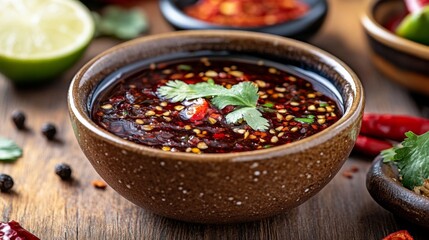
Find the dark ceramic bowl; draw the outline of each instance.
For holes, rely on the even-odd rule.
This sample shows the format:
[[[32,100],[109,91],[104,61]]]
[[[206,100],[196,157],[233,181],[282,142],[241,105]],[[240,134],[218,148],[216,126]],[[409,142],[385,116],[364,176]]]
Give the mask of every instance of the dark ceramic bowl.
[[[185,7],[194,4],[198,0],[160,0],[159,2],[162,15],[173,27],[179,30],[206,30],[213,29],[236,30],[242,30],[251,31],[274,34],[298,39],[303,40],[308,39],[315,34],[322,25],[326,17],[328,10],[328,4],[326,0],[302,0],[310,6],[309,12],[299,19],[293,20],[278,24],[268,26],[256,27],[237,27],[217,25],[196,19],[185,14],[182,10]]]
[[[106,182],[120,194],[135,204],[166,217],[192,222],[217,223],[237,222],[256,220],[284,212],[301,204],[319,191],[333,178],[349,155],[359,131],[364,105],[362,86],[355,74],[343,63],[331,55],[310,45],[293,40],[266,34],[235,31],[183,31],[145,37],[121,44],[97,56],[83,67],[74,77],[69,90],[68,100],[73,128],[81,148],[95,169]],[[88,102],[94,90],[106,76],[119,68],[143,59],[186,51],[201,51],[199,50],[226,51],[233,51],[277,57],[295,63],[300,67],[317,74],[325,76],[338,91],[343,102],[344,114],[337,122],[325,130],[302,140],[289,144],[262,150],[237,153],[207,154],[198,155],[189,153],[167,152],[130,142],[105,131],[94,123],[89,116]]]
[[[370,2],[361,21],[364,28],[370,46],[372,50],[371,55],[372,61],[379,70],[393,80],[414,91],[426,94],[429,94],[429,46],[414,42],[396,35],[383,27],[393,17],[405,12],[405,6],[402,0],[376,0]]]
[[[419,195],[401,185],[399,178],[398,169],[394,164],[384,164],[381,156],[378,156],[374,161],[367,175],[366,185],[369,192],[373,199],[387,210],[411,222],[427,228],[429,228],[429,198]]]

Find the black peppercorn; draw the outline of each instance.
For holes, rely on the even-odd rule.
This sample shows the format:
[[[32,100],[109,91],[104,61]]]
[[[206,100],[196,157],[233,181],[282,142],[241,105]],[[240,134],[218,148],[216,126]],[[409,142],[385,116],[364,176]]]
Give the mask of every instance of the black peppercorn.
[[[42,126],[42,130],[41,130],[43,135],[49,140],[53,140],[54,139],[57,132],[55,125],[54,125],[51,123],[47,123]]]
[[[25,114],[21,111],[14,111],[12,114],[12,120],[15,125],[17,129],[21,130],[25,129],[25,122],[26,118]]]
[[[71,178],[72,169],[71,168],[68,164],[62,163],[55,165],[55,173],[63,180],[67,180]]]
[[[12,177],[6,174],[0,174],[0,189],[2,192],[6,192],[10,190],[13,186],[14,185],[14,181],[13,181]]]

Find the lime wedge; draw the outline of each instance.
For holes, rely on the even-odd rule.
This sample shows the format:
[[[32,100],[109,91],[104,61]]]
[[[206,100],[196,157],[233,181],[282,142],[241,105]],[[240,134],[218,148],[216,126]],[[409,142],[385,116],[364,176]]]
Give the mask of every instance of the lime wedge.
[[[426,6],[419,11],[411,13],[405,17],[399,25],[396,30],[396,34],[400,36],[416,42],[424,44],[429,46],[429,6]]]
[[[92,39],[94,32],[94,24],[90,12],[83,4],[76,0],[0,0],[1,9],[0,14],[0,72],[18,85],[35,84],[51,80],[72,66],[81,56]]]

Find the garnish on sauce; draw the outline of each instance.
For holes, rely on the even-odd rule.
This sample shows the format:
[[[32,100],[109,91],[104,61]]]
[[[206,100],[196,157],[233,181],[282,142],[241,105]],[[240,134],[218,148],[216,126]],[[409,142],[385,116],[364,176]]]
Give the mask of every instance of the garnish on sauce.
[[[103,92],[98,94],[92,108],[92,118],[96,124],[119,137],[136,143],[170,152],[207,153],[224,153],[249,151],[269,148],[297,141],[322,131],[337,121],[342,115],[341,109],[327,89],[325,94],[317,90],[322,88],[316,81],[312,82],[280,68],[273,67],[270,62],[257,59],[247,59],[243,56],[220,57],[216,55],[212,58],[206,57],[177,59],[149,64],[134,70],[133,74],[118,71],[119,82]]]
[[[401,181],[404,187],[408,188],[412,190],[416,187],[422,186],[425,180],[429,178],[429,131],[421,135],[417,135],[412,132],[408,132],[404,134],[408,137],[401,144],[392,148],[386,150],[381,153],[384,159],[384,162],[392,162],[397,165],[400,172]]]
[[[260,111],[257,107],[257,102],[259,97],[258,92],[258,87],[254,84],[250,82],[242,82],[232,86],[230,89],[224,87],[213,83],[203,82],[195,84],[187,84],[182,81],[176,80],[167,82],[166,86],[163,86],[158,89],[158,94],[162,97],[168,98],[173,102],[180,102],[186,100],[191,100],[206,97],[213,97],[210,102],[221,110],[228,106],[234,106],[237,108],[225,116],[227,123],[236,123],[243,118],[252,129],[266,131],[269,127],[269,122],[262,115]]]
[[[21,157],[22,155],[22,150],[16,143],[11,140],[4,138],[0,137],[0,161],[14,161]]]

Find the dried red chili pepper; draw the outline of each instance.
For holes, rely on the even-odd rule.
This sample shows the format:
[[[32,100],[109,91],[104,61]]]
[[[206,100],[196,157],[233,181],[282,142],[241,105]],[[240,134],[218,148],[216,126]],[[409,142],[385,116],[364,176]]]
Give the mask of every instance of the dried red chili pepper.
[[[374,138],[362,135],[358,135],[355,145],[353,150],[357,152],[362,153],[369,156],[374,157],[380,154],[381,151],[391,148],[393,146],[392,143],[388,142],[389,141]]]
[[[1,221],[0,226],[0,239],[15,239],[36,240],[40,240],[40,239],[20,226],[21,225],[17,222],[12,220],[12,221],[6,223]]]
[[[382,239],[385,240],[414,240],[414,239],[409,233],[407,230],[402,230],[395,232],[391,234]]]
[[[404,134],[409,131],[411,131],[418,135],[422,134],[429,131],[429,119],[417,117],[402,115],[378,114],[370,114],[372,113],[363,115],[362,125],[360,133],[364,135],[393,140],[398,141],[403,141],[405,136]]]

